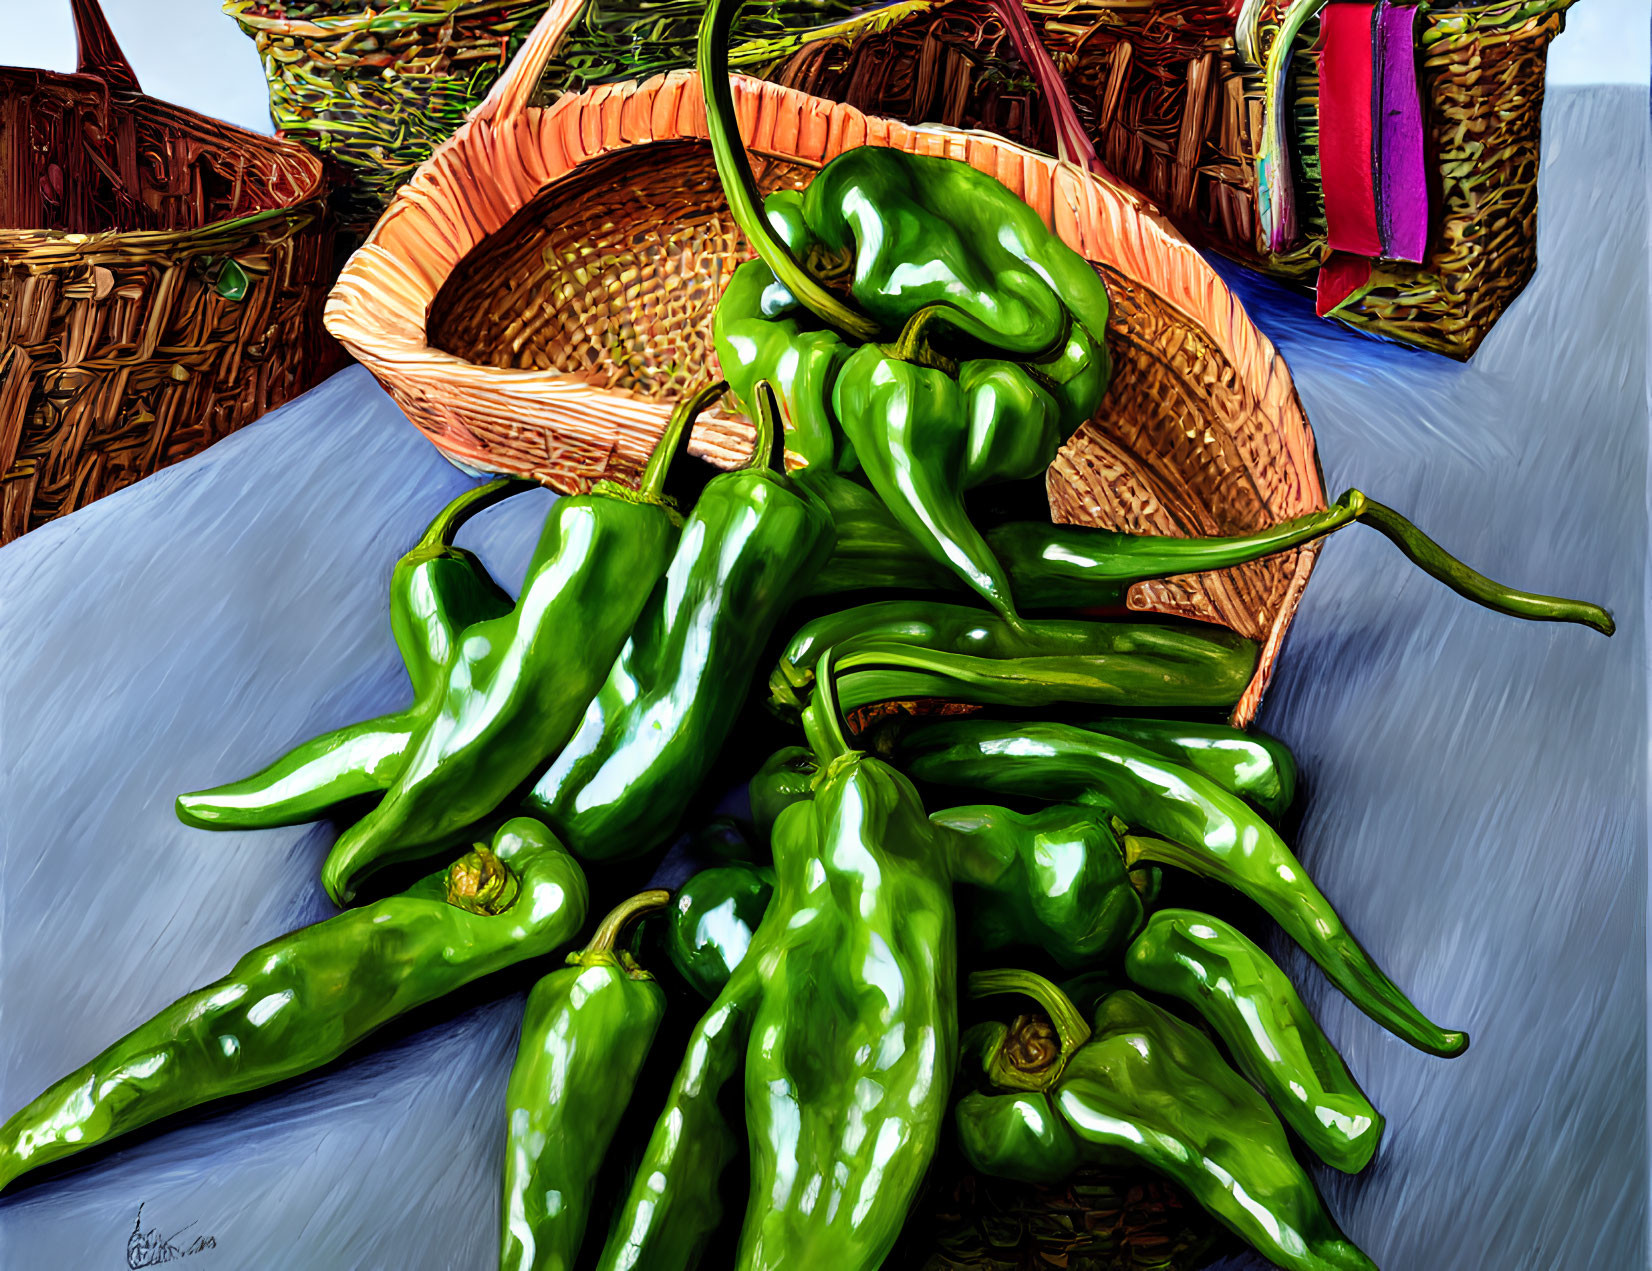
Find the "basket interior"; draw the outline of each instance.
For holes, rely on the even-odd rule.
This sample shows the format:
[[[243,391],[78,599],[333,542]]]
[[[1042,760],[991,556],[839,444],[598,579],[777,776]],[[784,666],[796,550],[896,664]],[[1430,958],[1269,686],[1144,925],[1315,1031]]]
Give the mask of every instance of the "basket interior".
[[[611,392],[672,402],[713,376],[711,317],[729,273],[751,255],[725,205],[707,142],[676,140],[625,147],[591,159],[542,190],[458,263],[429,307],[426,335],[431,345],[475,364],[519,370],[561,372]],[[1100,413],[1075,434],[1049,472],[1048,487],[1053,519],[1152,534],[1234,534],[1259,529],[1312,508],[1312,480],[1259,409],[1237,369],[1196,322],[1152,288],[1114,268],[1098,266],[1113,298],[1109,340],[1115,379]],[[1262,640],[1290,590],[1297,559],[1289,553],[1235,569],[1136,585],[1130,606],[1220,623]],[[764,191],[807,184],[812,167],[753,154],[758,182]]]
[[[308,155],[280,153],[270,140],[146,97],[112,92],[99,79],[6,68],[0,71],[0,229],[49,230],[89,234],[107,231],[182,231],[291,204],[312,194],[320,173]]]

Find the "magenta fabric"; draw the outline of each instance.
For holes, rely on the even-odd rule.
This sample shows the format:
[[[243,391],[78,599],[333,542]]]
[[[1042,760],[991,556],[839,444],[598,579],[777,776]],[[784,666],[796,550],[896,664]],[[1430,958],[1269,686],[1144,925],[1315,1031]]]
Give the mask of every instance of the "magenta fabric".
[[[1367,257],[1381,256],[1383,248],[1377,208],[1377,103],[1382,84],[1376,75],[1374,52],[1375,5],[1366,3],[1331,3],[1323,10],[1320,91],[1320,165],[1330,248]]]

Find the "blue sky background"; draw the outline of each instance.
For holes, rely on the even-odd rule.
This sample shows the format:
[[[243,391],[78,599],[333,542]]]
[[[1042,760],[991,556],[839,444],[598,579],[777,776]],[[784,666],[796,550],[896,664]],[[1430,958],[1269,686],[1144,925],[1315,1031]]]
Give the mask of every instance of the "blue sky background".
[[[218,0],[102,0],[103,8],[147,93],[258,130],[270,131],[264,84],[252,42],[222,10]],[[1555,42],[1549,55],[1551,84],[1647,83],[1652,55],[1652,0],[1579,0],[1567,17],[1567,29]],[[67,0],[0,0],[4,33],[0,63],[74,69],[74,44]]]

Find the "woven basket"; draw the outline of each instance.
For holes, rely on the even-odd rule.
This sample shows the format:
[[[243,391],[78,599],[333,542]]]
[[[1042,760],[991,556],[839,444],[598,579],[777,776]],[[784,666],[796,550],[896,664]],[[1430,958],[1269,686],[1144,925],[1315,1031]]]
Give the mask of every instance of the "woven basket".
[[[449,456],[476,469],[530,475],[561,491],[579,491],[600,476],[634,480],[679,397],[714,374],[709,323],[727,277],[750,253],[730,218],[714,174],[697,78],[686,72],[564,96],[547,108],[528,105],[534,83],[580,1],[559,0],[474,116],[399,193],[383,219],[346,267],[327,304],[327,327],[381,380],[416,425]],[[1062,238],[1095,263],[1112,290],[1114,381],[1101,413],[1077,432],[1050,469],[1047,488],[1055,520],[1181,535],[1246,532],[1325,506],[1312,435],[1283,362],[1205,261],[1135,196],[1072,167],[982,134],[911,128],[742,76],[733,88],[761,186],[802,186],[829,157],[862,142],[960,158],[994,175],[1043,214]],[[1135,585],[1127,600],[1134,609],[1218,622],[1264,643],[1262,662],[1234,717],[1251,719],[1314,560],[1311,547],[1227,571]],[[746,422],[710,414],[694,430],[696,452],[730,465],[750,450],[751,427]],[[433,303],[446,324],[439,348],[426,327]]]
[[[320,324],[320,301],[334,266],[331,232],[324,220],[320,163],[301,148],[241,130],[142,95],[94,0],[72,0],[79,41],[79,74],[0,67],[0,543],[189,455],[305,390],[340,359]]]
[[[1269,254],[1258,248],[1255,163],[1265,98],[1261,73],[1235,57],[1232,14],[1227,0],[1071,0],[1027,7],[1102,161],[1114,175],[1150,196],[1187,235],[1278,277],[1311,284],[1327,252],[1318,175],[1318,18],[1310,20],[1294,47],[1291,72],[1299,217],[1304,235],[1288,252]],[[1360,329],[1466,359],[1529,280],[1536,266],[1536,184],[1546,52],[1572,0],[1502,0],[1488,4],[1424,6],[1419,28],[1419,71],[1432,182],[1430,249],[1422,265],[1379,262],[1370,289],[1333,316]],[[991,129],[1028,145],[1051,146],[1050,125],[996,15],[980,0],[960,0],[882,31],[811,46],[763,70],[774,81],[903,119]],[[1267,0],[1262,15],[1263,51],[1276,35],[1282,0]]]

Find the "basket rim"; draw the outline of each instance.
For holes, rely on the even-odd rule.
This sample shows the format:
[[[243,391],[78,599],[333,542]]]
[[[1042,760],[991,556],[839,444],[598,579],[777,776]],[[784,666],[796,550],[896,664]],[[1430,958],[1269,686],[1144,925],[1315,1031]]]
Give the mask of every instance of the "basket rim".
[[[8,81],[33,80],[36,84],[60,83],[105,94],[113,105],[160,116],[159,122],[170,123],[169,116],[199,121],[221,135],[204,143],[209,150],[237,154],[242,149],[256,150],[267,160],[291,165],[293,178],[308,178],[297,195],[286,201],[232,217],[226,217],[183,228],[152,230],[114,228],[87,233],[36,227],[0,227],[0,259],[13,264],[37,252],[73,248],[82,254],[109,249],[116,244],[150,250],[186,247],[196,238],[253,230],[273,222],[309,213],[312,204],[319,208],[326,199],[326,171],[320,158],[302,145],[274,136],[258,133],[145,93],[113,88],[97,73],[62,72],[41,68],[0,66],[0,97],[13,87]]]
[[[276,32],[287,35],[337,36],[377,30],[394,32],[515,4],[526,6],[534,4],[538,0],[433,0],[448,7],[440,10],[420,9],[374,10],[371,5],[362,4],[358,12],[315,18],[273,18],[249,14],[242,11],[267,0],[225,0],[220,10],[239,24],[247,33]]]

